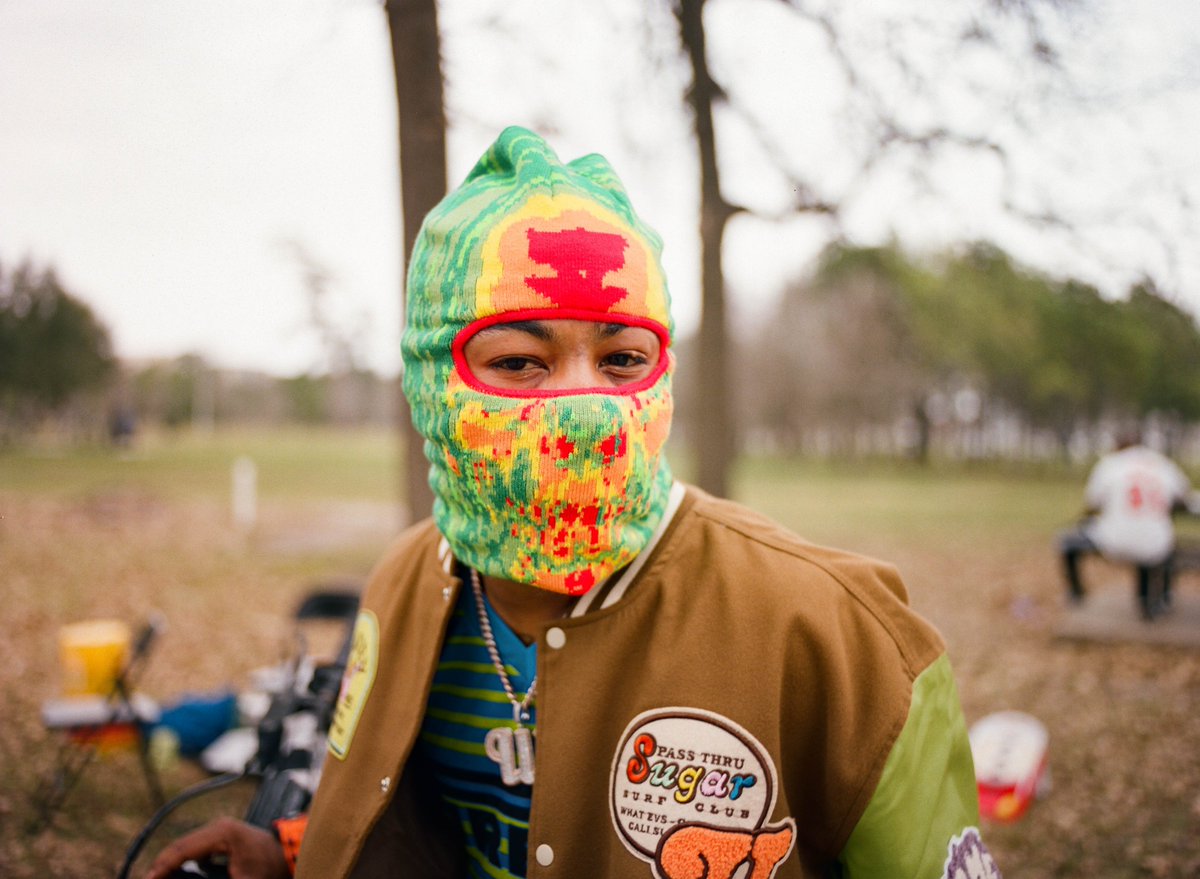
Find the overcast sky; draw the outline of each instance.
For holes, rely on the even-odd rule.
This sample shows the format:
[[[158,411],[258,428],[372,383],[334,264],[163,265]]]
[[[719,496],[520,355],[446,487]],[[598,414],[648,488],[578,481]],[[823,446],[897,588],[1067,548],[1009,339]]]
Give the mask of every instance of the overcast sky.
[[[26,256],[55,266],[68,287],[92,306],[113,331],[118,353],[133,359],[198,351],[220,365],[291,373],[320,365],[320,351],[309,323],[297,246],[329,271],[331,317],[357,338],[363,363],[388,372],[396,368],[400,261],[394,94],[384,15],[372,0],[0,0],[0,260],[9,265]],[[1041,268],[1073,272],[1115,294],[1143,271],[1151,271],[1189,304],[1200,302],[1200,266],[1193,218],[1180,205],[1180,191],[1200,205],[1200,173],[1192,156],[1200,139],[1200,62],[1195,49],[1200,20],[1195,0],[1103,0],[1079,31],[1072,70],[1086,76],[1087,107],[1048,104],[1038,117],[1053,170],[1024,195],[1088,218],[1082,242],[1022,226],[979,206],[979,187],[994,186],[976,164],[947,159],[936,204],[914,199],[909,188],[880,186],[847,217],[851,232],[869,242],[893,234],[917,246],[986,234]],[[442,3],[451,122],[450,179],[457,182],[504,123],[541,127],[565,159],[594,150],[608,155],[629,186],[641,213],[663,233],[679,328],[688,332],[697,321],[694,165],[674,67],[653,65],[670,57],[676,34],[661,11],[647,23],[640,0],[584,4],[530,0],[458,0]],[[772,40],[777,3],[713,0],[710,24],[714,66],[748,85],[741,97],[768,106],[829,77],[799,39]],[[730,229],[730,281],[745,311],[772,300],[786,276],[810,263],[822,231],[808,223],[765,224],[746,220]],[[804,140],[820,129],[823,107],[810,101],[778,116],[786,145],[836,167],[836,141]],[[752,200],[773,181],[748,149],[748,161],[728,178],[731,191]]]

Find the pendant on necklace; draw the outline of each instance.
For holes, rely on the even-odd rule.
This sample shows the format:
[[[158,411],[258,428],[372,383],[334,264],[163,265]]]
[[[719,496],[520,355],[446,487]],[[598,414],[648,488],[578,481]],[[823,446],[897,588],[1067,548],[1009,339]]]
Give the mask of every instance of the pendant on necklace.
[[[500,766],[501,779],[506,786],[514,786],[518,784],[532,785],[534,781],[534,764],[533,739],[531,730],[518,724],[515,729],[508,726],[493,728],[486,735],[484,744],[486,755]]]

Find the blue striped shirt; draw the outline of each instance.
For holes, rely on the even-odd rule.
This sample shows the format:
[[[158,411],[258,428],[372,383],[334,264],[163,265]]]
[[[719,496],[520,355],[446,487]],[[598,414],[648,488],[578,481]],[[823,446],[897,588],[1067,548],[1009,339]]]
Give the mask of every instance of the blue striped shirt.
[[[483,738],[494,726],[513,726],[512,708],[494,667],[481,632],[473,593],[468,585],[460,591],[436,671],[420,734],[421,755],[432,769],[442,799],[453,808],[464,831],[468,857],[468,876],[478,879],[521,879],[525,876],[531,790],[530,785],[505,786],[501,779],[499,766],[485,755]],[[536,645],[525,645],[488,606],[491,627],[514,692],[520,700],[536,673]],[[526,727],[534,728],[537,716],[532,712]]]

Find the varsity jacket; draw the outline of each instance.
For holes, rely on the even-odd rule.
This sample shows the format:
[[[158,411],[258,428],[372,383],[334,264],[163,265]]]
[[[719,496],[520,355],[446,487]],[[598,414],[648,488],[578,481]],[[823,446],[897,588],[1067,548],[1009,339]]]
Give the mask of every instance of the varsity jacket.
[[[530,879],[709,879],[840,876],[855,879],[991,879],[1000,875],[979,836],[976,786],[965,725],[944,647],[935,630],[908,607],[905,589],[894,568],[866,558],[810,544],[746,508],[690,490],[678,490],[659,534],[610,593],[588,594],[574,615],[545,626],[538,638],[536,764],[527,848]],[[425,521],[401,536],[374,572],[364,595],[323,772],[298,860],[299,879],[352,876],[457,879],[464,875],[461,836],[417,760],[411,759],[450,613],[462,586],[433,524]]]

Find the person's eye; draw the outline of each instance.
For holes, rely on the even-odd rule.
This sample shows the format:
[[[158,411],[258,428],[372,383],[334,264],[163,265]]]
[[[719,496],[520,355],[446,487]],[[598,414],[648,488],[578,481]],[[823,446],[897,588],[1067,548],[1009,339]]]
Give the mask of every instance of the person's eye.
[[[600,371],[612,382],[617,385],[624,385],[640,381],[649,375],[652,369],[652,364],[649,356],[644,352],[633,350],[624,350],[605,355],[599,366]]]
[[[629,369],[639,367],[648,364],[648,358],[644,355],[634,352],[616,352],[605,357],[604,364],[620,369]]]
[[[491,369],[507,372],[523,372],[535,369],[539,367],[540,363],[532,358],[514,355],[499,358],[490,362],[487,366]]]

